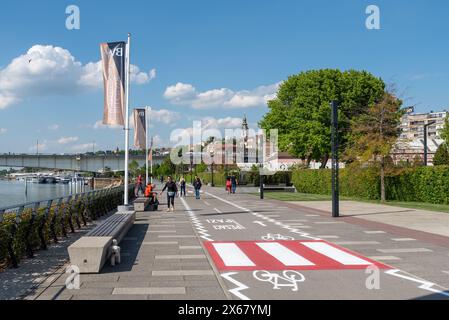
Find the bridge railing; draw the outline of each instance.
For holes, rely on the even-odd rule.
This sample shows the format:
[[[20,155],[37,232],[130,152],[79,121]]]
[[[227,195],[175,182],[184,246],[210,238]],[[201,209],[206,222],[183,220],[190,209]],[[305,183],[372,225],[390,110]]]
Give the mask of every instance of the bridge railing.
[[[69,233],[73,233],[77,230],[87,226],[87,224],[109,213],[122,203],[124,192],[123,186],[91,191],[52,199],[31,202],[8,207],[0,208],[0,270],[10,266],[17,268],[21,259],[25,257],[33,259],[35,250],[47,250],[49,243],[58,243],[62,238],[67,238]],[[134,185],[130,185],[130,198],[134,196]]]

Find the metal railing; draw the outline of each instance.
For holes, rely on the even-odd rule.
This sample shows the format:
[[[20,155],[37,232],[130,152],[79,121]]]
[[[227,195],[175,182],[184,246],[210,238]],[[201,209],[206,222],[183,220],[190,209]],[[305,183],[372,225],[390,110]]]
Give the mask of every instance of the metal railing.
[[[68,233],[75,233],[76,230],[86,226],[88,222],[94,221],[110,212],[123,202],[124,186],[91,191],[45,200],[35,201],[7,207],[0,208],[0,265],[10,265],[17,269],[20,258],[25,255],[29,258],[33,258],[35,250],[47,250],[49,242],[57,243],[62,238],[68,237]],[[134,185],[130,185],[130,197],[134,196]]]

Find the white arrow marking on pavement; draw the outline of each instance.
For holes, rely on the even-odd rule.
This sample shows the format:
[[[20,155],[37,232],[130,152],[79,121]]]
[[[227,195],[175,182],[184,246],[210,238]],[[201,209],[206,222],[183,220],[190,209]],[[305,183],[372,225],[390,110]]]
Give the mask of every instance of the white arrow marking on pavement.
[[[263,222],[257,221],[252,222],[260,225],[264,227],[267,227]]]
[[[436,289],[432,288],[437,284],[428,281],[419,279],[404,275],[401,275],[398,273],[402,271],[398,269],[392,269],[394,270],[389,270],[384,273],[388,274],[401,278],[415,282],[422,284],[418,287],[418,288],[436,293],[449,297],[449,293]]]
[[[232,283],[238,287],[236,288],[228,291],[230,292],[242,300],[252,300],[239,292],[243,290],[249,289],[249,287],[236,280],[230,277],[233,275],[238,274],[237,272],[229,272],[231,273],[221,274],[221,276]]]

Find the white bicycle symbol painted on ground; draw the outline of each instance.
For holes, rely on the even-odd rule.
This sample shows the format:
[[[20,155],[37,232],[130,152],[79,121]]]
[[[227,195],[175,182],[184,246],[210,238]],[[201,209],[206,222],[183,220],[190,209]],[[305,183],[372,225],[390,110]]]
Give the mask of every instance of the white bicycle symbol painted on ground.
[[[269,282],[274,285],[273,290],[279,290],[283,287],[291,287],[294,292],[298,291],[298,287],[299,283],[305,282],[305,277],[300,273],[296,271],[290,270],[282,271],[282,275],[263,270],[253,271],[253,277],[259,281],[264,282]]]
[[[265,236],[262,237],[263,240],[268,241],[284,240],[288,241],[291,240],[295,240],[294,237],[286,236],[279,234],[270,234],[270,233]]]

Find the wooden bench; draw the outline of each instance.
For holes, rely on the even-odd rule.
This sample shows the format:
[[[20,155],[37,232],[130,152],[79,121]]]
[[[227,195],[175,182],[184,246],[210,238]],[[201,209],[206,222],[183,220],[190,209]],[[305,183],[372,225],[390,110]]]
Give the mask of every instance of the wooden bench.
[[[68,250],[71,264],[78,267],[81,273],[99,273],[104,265],[111,255],[112,243],[115,238],[119,244],[133,225],[135,220],[135,211],[125,211],[123,212],[119,212],[106,219],[103,223],[97,226],[84,236],[69,247]]]

